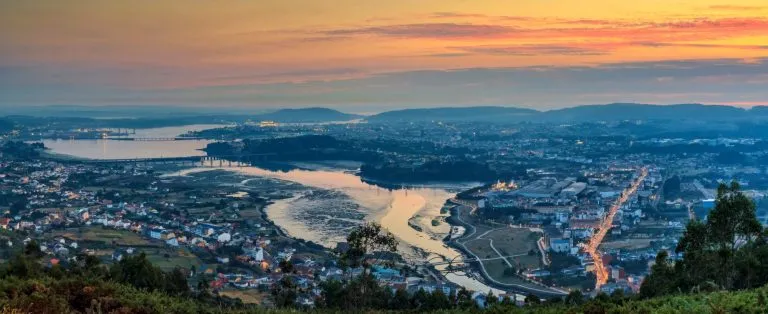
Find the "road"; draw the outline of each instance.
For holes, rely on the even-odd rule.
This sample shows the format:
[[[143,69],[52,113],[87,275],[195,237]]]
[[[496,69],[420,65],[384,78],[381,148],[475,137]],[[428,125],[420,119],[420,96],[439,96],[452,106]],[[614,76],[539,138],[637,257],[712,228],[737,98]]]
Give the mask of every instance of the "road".
[[[716,191],[714,190],[704,188],[703,184],[698,180],[694,180],[694,186],[703,194],[705,199],[715,199],[716,195]]]
[[[537,246],[540,252],[541,258],[543,265],[548,266],[552,263],[551,262],[548,256],[547,251],[545,248],[546,247],[545,238],[546,237],[541,237],[537,242]]]
[[[492,250],[500,257],[502,257],[503,260],[510,268],[515,266],[506,258],[507,257],[504,257],[502,253],[498,250],[496,248],[493,244],[493,239],[487,239]],[[492,229],[487,231],[480,235],[476,238],[474,240],[484,239],[483,237],[487,235],[488,233],[504,228],[495,228],[497,229]],[[520,254],[519,256],[526,255],[524,254]],[[466,241],[464,243],[468,242],[470,241]]]
[[[614,217],[623,204],[628,200],[631,195],[635,193],[640,185],[648,174],[647,168],[642,168],[640,175],[630,187],[624,190],[620,197],[611,207],[608,213],[601,223],[598,230],[584,247],[585,251],[591,256],[594,262],[596,278],[596,290],[608,281],[608,274],[604,264],[603,265],[601,254],[598,250],[599,247],[607,233],[612,228]]]
[[[483,277],[497,286],[517,289],[522,291],[534,293],[546,296],[563,296],[568,294],[569,292],[558,288],[548,287],[541,289],[525,285],[512,284],[500,282],[491,277],[488,273],[482,259],[466,247],[465,243],[475,239],[470,238],[476,233],[476,228],[472,225],[466,222],[462,218],[458,208],[457,210],[457,214],[455,218],[464,225],[471,229],[471,233],[468,234],[461,238],[468,239],[462,242],[458,239],[454,240],[456,244],[462,247],[464,251],[470,254],[471,260],[481,261],[477,263],[480,267]],[[506,257],[499,254],[500,258],[506,261]],[[484,235],[493,230],[490,230],[482,235]]]
[[[529,254],[525,253],[521,253],[521,254],[502,256],[480,259],[464,259],[460,262],[464,264],[471,262],[480,261],[491,261],[517,257],[526,256]],[[446,265],[456,263],[455,261],[442,261],[438,262],[430,262],[429,265],[435,266],[442,265]]]
[[[453,198],[449,200],[449,201],[459,205],[468,207],[472,210],[470,210],[470,215],[474,215],[476,211],[478,208],[477,203],[472,201],[461,200],[456,198]]]

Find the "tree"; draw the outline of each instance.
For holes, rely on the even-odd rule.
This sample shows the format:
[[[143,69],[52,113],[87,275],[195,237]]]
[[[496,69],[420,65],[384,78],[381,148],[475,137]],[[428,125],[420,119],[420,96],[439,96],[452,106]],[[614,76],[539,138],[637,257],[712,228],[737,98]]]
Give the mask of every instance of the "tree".
[[[385,230],[378,223],[370,222],[362,225],[353,230],[347,237],[347,241],[349,245],[349,249],[342,255],[342,260],[347,266],[354,267],[362,266],[365,268],[372,266],[364,260],[369,254],[387,252],[396,252],[397,248],[397,241],[391,233]],[[378,262],[378,258],[374,258],[374,263]]]
[[[3,277],[10,276],[14,276],[20,278],[35,278],[39,276],[42,272],[42,268],[38,260],[26,255],[19,254],[9,261],[3,272]]]
[[[388,288],[382,288],[374,276],[370,274],[363,273],[362,275],[356,278],[349,283],[346,289],[345,304],[345,309],[376,309],[383,308],[390,302],[386,297],[392,298],[392,295],[385,295],[384,290]]]
[[[640,292],[640,296],[644,298],[649,298],[669,294],[673,292],[676,286],[675,279],[675,274],[674,270],[667,261],[668,254],[667,251],[662,251],[657,254],[655,263],[652,268],[651,274],[645,279],[641,285]]]
[[[451,307],[451,303],[449,299],[441,289],[436,289],[430,294],[429,303],[429,308],[432,310],[438,310],[447,309]]]
[[[463,287],[459,289],[459,290],[456,297],[456,302],[458,307],[465,310],[475,308],[476,306],[475,302],[472,300],[471,293]]]
[[[322,292],[321,293],[323,303],[321,305],[327,308],[342,308],[345,295],[345,288],[343,284],[339,281],[335,280],[330,280],[321,283]]]
[[[294,268],[293,263],[287,260],[283,260],[279,262],[278,266],[281,272],[285,274],[289,274],[294,272]]]
[[[23,254],[28,257],[35,259],[37,259],[42,258],[43,254],[37,241],[33,240],[30,240],[25,246],[23,250]]]
[[[526,295],[525,300],[526,305],[532,306],[530,305],[537,305],[541,303],[541,299],[537,296],[533,294],[529,293],[530,294]]]
[[[10,215],[14,216],[27,209],[27,199],[23,198],[11,204],[10,209],[9,207]]]
[[[717,266],[717,262],[713,260],[710,252],[710,248],[708,226],[704,223],[697,221],[691,221],[686,227],[686,231],[678,243],[676,249],[676,253],[683,253],[684,259],[675,264],[675,272],[680,279],[678,283],[682,289],[686,291],[690,290],[693,286],[712,280],[717,273],[721,271]]]
[[[170,272],[164,275],[164,282],[165,284],[164,291],[172,295],[185,295],[189,293],[189,285],[186,278],[187,277],[184,273],[180,268],[176,267]]]
[[[198,279],[197,286],[197,295],[198,299],[205,299],[211,296],[211,294],[209,290],[210,288],[210,279],[205,277],[203,277]]]
[[[512,277],[516,275],[517,271],[517,269],[513,267],[506,267],[503,272],[503,276],[508,277]]]
[[[392,299],[391,299],[389,308],[393,310],[404,310],[410,308],[410,299],[407,291],[403,289],[397,289]]]
[[[576,265],[580,265],[580,261],[577,257],[569,255],[565,253],[552,252],[549,256],[550,258],[550,264],[548,268],[552,273],[556,273],[566,268]]]
[[[610,295],[611,301],[616,304],[620,305],[624,303],[627,298],[624,293],[624,290],[620,289],[615,289]]]
[[[486,304],[489,308],[490,307],[498,303],[498,297],[494,295],[492,291],[489,291],[487,295],[486,296]]]
[[[676,252],[682,254],[683,258],[672,267],[666,261],[666,252],[660,253],[650,275],[646,279],[641,288],[640,295],[646,298],[676,292],[692,292],[711,291],[723,288],[729,290],[756,287],[768,283],[768,267],[764,261],[768,258],[768,233],[765,233],[755,214],[755,203],[741,192],[739,184],[733,181],[730,185],[720,184],[715,207],[709,214],[706,223],[692,220],[686,227],[686,231],[676,247]]]
[[[584,296],[581,290],[573,290],[566,296],[565,301],[566,304],[572,306],[580,305],[582,304],[584,300]]]
[[[426,292],[425,290],[420,288],[420,289],[415,292],[411,298],[411,307],[418,310],[422,311],[426,311],[430,309],[428,309],[429,296]]]
[[[277,284],[275,289],[273,289],[272,294],[276,307],[292,307],[295,303],[296,299],[298,295],[298,289],[295,280],[292,276],[283,276]]]
[[[122,283],[126,283],[140,289],[146,289],[150,291],[158,290],[164,288],[163,277],[163,273],[152,265],[143,252],[137,255],[125,257],[117,263],[112,265],[110,269],[110,276],[112,279]]]
[[[755,240],[762,231],[762,226],[755,215],[755,204],[745,195],[741,192],[739,184],[735,181],[729,186],[722,184],[718,187],[718,193],[715,207],[708,216],[707,221],[709,239],[717,249],[720,260],[721,273],[718,284],[728,289],[733,288],[733,279],[735,270],[734,257],[741,243],[749,243]]]

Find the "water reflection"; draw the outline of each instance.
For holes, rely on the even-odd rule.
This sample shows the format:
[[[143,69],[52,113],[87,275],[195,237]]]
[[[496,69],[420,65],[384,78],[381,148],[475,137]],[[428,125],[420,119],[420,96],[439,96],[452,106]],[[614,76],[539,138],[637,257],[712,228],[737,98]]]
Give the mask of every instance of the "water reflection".
[[[273,164],[267,169],[261,167],[193,168],[171,175],[179,175],[221,169],[251,176],[271,178],[298,183],[311,189],[296,194],[290,198],[277,201],[266,208],[267,215],[290,235],[332,247],[337,241],[343,241],[348,230],[364,220],[379,222],[402,242],[399,251],[407,259],[414,262],[422,262],[437,256],[447,260],[459,256],[459,252],[445,245],[442,240],[449,230],[448,225],[432,226],[431,220],[441,215],[440,210],[446,200],[452,197],[456,188],[467,188],[461,185],[416,187],[407,189],[388,189],[364,181],[354,173],[324,169],[314,170],[303,170],[290,166]],[[133,142],[129,141],[80,140],[51,140],[43,142],[54,153],[70,155],[83,158],[104,159],[204,156],[203,149],[210,141]],[[202,129],[207,126],[188,126],[183,127],[137,130],[136,137],[172,137],[189,131]],[[476,291],[489,291],[489,287],[470,277],[450,273],[445,276],[452,282]],[[421,231],[409,226],[409,222],[420,227]],[[445,269],[444,265],[437,270]],[[502,292],[494,289],[495,293]]]
[[[204,156],[205,152],[200,150],[212,141],[204,140],[164,141],[128,141],[96,140],[79,140],[60,139],[54,140],[48,139],[43,141],[44,145],[54,153],[92,159],[117,159],[140,158],[182,157],[191,156]],[[223,125],[190,125],[186,126],[145,129],[137,129],[135,134],[129,136],[137,138],[165,138],[174,137],[192,131],[196,131],[225,126]]]

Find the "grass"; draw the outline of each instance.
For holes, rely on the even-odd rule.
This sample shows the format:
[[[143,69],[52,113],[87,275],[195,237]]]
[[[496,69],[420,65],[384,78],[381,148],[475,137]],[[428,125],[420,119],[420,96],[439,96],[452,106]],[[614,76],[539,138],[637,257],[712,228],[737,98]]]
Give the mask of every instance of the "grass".
[[[485,233],[488,229],[484,231],[476,233],[475,238],[464,243],[466,248],[474,253],[481,258],[496,258],[501,256],[491,247],[491,239],[494,246],[499,252],[503,256],[517,269],[534,269],[540,267],[540,260],[537,247],[536,242],[540,235],[527,229],[509,228],[505,227]],[[489,276],[498,282],[510,284],[531,285],[519,277],[505,275],[504,272],[510,266],[502,259],[496,259],[482,262]],[[529,250],[533,250],[537,253],[533,255],[528,255]]]
[[[149,260],[158,267],[164,270],[170,270],[176,267],[189,268],[194,265],[199,268],[202,263],[199,258],[184,248],[173,249],[158,241],[153,241],[133,232],[124,230],[106,229],[99,227],[84,227],[79,229],[60,231],[55,231],[52,236],[62,236],[71,240],[78,241],[86,241],[101,242],[109,247],[106,249],[101,249],[97,250],[96,255],[110,255],[116,247],[123,246],[133,246],[138,248],[146,253]],[[111,243],[115,243],[114,247]]]
[[[227,290],[219,291],[219,295],[242,300],[246,304],[261,304],[266,297],[270,297],[268,292],[261,292],[255,289],[241,290],[233,290]]]
[[[245,209],[241,209],[239,213],[242,218],[245,219],[260,219],[262,216],[262,212],[260,208],[251,208],[253,207]]]
[[[476,238],[465,243],[467,248],[482,258],[491,258],[500,256],[491,247],[491,240],[493,240],[493,245],[499,252],[503,256],[516,256],[507,259],[514,264],[519,264],[514,267],[533,268],[537,268],[541,265],[536,244],[538,237],[538,233],[532,232],[526,229],[522,229],[502,228],[502,229],[492,231],[486,234],[481,239]],[[537,253],[534,255],[528,255],[529,250],[533,250]]]
[[[166,271],[170,270],[176,267],[188,269],[194,266],[199,269],[202,263],[197,257],[185,249],[179,249],[175,250],[169,249],[153,251],[147,252],[147,258],[156,266]]]
[[[161,244],[152,242],[142,237],[138,234],[130,231],[125,230],[107,229],[99,227],[84,227],[82,228],[73,230],[57,231],[53,232],[53,236],[61,236],[76,241],[85,241],[102,242],[108,244],[115,243],[121,246],[162,246]]]

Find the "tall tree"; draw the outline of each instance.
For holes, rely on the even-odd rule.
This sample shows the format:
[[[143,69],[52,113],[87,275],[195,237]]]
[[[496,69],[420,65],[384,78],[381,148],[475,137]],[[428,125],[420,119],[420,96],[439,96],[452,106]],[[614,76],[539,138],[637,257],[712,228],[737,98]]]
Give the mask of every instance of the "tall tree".
[[[649,298],[673,293],[676,286],[676,277],[673,267],[667,262],[668,255],[667,251],[660,251],[656,257],[655,263],[652,268],[651,273],[643,282],[640,289],[640,297]]]
[[[684,291],[688,291],[697,287],[704,283],[714,281],[720,270],[715,260],[711,250],[712,246],[709,236],[708,226],[702,222],[695,220],[687,224],[685,233],[681,238],[676,248],[676,253],[683,253],[684,259],[675,264],[675,272],[679,277],[680,281],[678,283]]]
[[[722,269],[718,283],[727,289],[732,288],[735,269],[734,258],[739,247],[753,241],[759,237],[762,231],[762,226],[755,215],[755,203],[741,192],[739,184],[734,181],[729,185],[721,184],[718,188],[718,193],[715,207],[707,217],[708,237],[717,249],[720,260],[720,268]]]
[[[361,266],[367,269],[371,265],[366,261],[366,257],[370,254],[375,254],[374,259],[374,264],[378,261],[380,254],[384,252],[395,252],[397,249],[397,241],[391,233],[385,230],[377,223],[373,222],[369,222],[358,227],[349,234],[347,238],[349,249],[342,255],[342,259],[349,267],[357,267]]]

